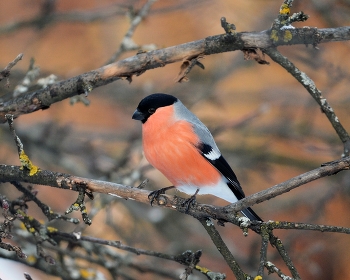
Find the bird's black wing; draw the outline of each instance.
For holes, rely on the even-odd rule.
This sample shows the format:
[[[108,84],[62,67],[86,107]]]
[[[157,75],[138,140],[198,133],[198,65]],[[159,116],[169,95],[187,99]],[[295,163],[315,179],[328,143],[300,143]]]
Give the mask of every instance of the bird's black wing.
[[[243,190],[234,172],[227,162],[221,154],[213,150],[211,146],[207,144],[202,143],[197,147],[204,158],[210,163],[228,180],[227,184],[238,200],[239,200],[245,197]],[[241,211],[245,216],[251,220],[264,221],[249,207]]]
[[[198,147],[199,150],[204,158],[214,166],[228,181],[228,185],[234,194],[237,198],[239,200],[245,197],[245,195],[239,182],[236,175],[235,174],[227,162],[221,154],[216,154],[214,156],[213,149],[211,146],[207,144],[201,143]]]

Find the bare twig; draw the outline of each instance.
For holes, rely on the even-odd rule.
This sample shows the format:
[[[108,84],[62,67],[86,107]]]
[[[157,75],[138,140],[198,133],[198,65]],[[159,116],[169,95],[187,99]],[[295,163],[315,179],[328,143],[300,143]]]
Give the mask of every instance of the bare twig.
[[[322,111],[327,117],[330,122],[344,145],[344,156],[348,156],[350,151],[350,137],[348,133],[343,126],[332,108],[327,101],[322,95],[320,90],[316,86],[312,80],[303,72],[298,69],[295,65],[279,52],[274,48],[265,49],[265,53],[269,55],[275,62],[279,64],[283,67],[295,78],[300,82],[320,106]]]
[[[32,58],[31,57],[29,68],[25,76],[21,82],[22,83],[17,84],[15,88],[13,93],[13,97],[16,97],[28,91],[30,86],[33,84],[34,80],[38,77],[40,73],[40,69],[39,67],[35,65],[35,60]]]
[[[306,223],[299,223],[287,222],[279,221],[277,222],[267,222],[268,226],[271,230],[274,229],[299,229],[316,231],[323,232],[334,232],[341,233],[350,234],[350,228],[336,226],[318,225]]]
[[[42,28],[46,27],[55,23],[64,22],[82,22],[86,23],[98,21],[105,21],[112,17],[114,17],[117,15],[124,15],[128,8],[119,7],[121,5],[117,4],[106,8],[97,10],[85,11],[72,11],[59,13],[59,12],[47,14],[48,13],[41,13],[33,18],[19,21],[12,22],[6,25],[0,26],[0,35],[5,34],[11,33],[22,29],[29,28]]]
[[[21,169],[25,168],[30,171],[29,172],[30,176],[31,176],[37,173],[39,169],[38,168],[38,167],[34,165],[26,154],[24,150],[23,145],[20,139],[17,135],[14,128],[13,123],[14,119],[13,115],[9,114],[6,114],[5,117],[7,120],[15,142],[17,147],[19,158],[20,161],[22,166]]]
[[[268,269],[269,273],[276,273],[281,279],[286,280],[296,280],[291,277],[287,276],[284,274],[283,274],[281,270],[275,266],[272,262],[268,261],[267,263],[266,261],[266,268]]]
[[[89,242],[93,244],[97,244],[104,245],[112,247],[138,255],[144,255],[159,258],[176,262],[183,265],[189,266],[193,266],[192,268],[204,273],[201,269],[197,264],[199,262],[199,258],[201,254],[201,251],[194,252],[186,251],[177,255],[171,255],[154,251],[137,248],[126,245],[123,244],[119,241],[106,240],[94,237],[88,236],[84,236],[79,233],[68,233],[57,231],[51,233],[51,236],[65,240],[69,241],[75,244],[83,244],[80,242]],[[161,272],[153,271],[158,274]],[[144,267],[145,271],[148,268]]]
[[[0,248],[1,248],[8,251],[14,251],[19,258],[24,259],[28,257],[23,253],[21,248],[17,246],[12,245],[8,243],[0,242]]]
[[[284,262],[287,266],[292,275],[295,280],[299,280],[301,279],[299,274],[284,246],[281,240],[275,236],[274,235],[270,235],[270,241],[271,245],[275,247],[279,253],[282,258]]]
[[[140,49],[140,46],[134,43],[132,39],[131,39],[137,27],[148,14],[152,5],[156,0],[148,0],[144,5],[139,11],[137,15],[132,18],[131,21],[130,26],[123,39],[119,48],[116,53],[113,54],[112,57],[108,60],[106,64],[109,64],[114,62],[123,52],[132,50],[136,50]]]
[[[21,247],[17,246],[7,243],[3,242],[3,239],[13,239],[13,235],[11,233],[13,227],[13,223],[16,219],[19,216],[14,213],[12,213],[12,206],[11,202],[7,200],[4,196],[0,195],[0,204],[2,208],[3,212],[2,214],[5,219],[1,224],[0,222],[0,248],[1,248],[8,251],[14,251],[16,254],[18,258],[23,259],[27,258],[27,255],[23,253]]]
[[[19,191],[23,193],[26,198],[26,201],[32,201],[42,210],[43,214],[47,217],[49,221],[56,219],[59,219],[67,221],[75,224],[79,224],[79,220],[75,218],[72,218],[55,213],[51,210],[51,208],[39,200],[33,192],[23,186],[18,182],[14,181],[10,183],[15,186]]]
[[[350,157],[346,157],[337,161],[331,162],[318,168],[302,174],[270,188],[265,190],[249,196],[235,203],[225,207],[228,212],[233,211],[238,211],[249,206],[252,206],[253,204],[268,200],[281,194],[289,191],[295,188],[320,178],[336,174],[342,170],[350,170]]]
[[[122,244],[122,242],[118,241],[106,240],[94,237],[86,236],[80,235],[82,234],[72,233],[68,233],[56,231],[51,234],[52,236],[56,236],[66,240],[69,240],[74,242],[78,242],[85,241],[97,244],[105,245],[120,249],[137,255],[144,255],[151,256],[168,260],[176,261],[176,256],[171,255],[157,252],[155,251],[148,250],[137,248]]]
[[[91,225],[92,222],[87,212],[85,204],[85,196],[86,192],[84,188],[82,188],[77,192],[79,192],[78,196],[75,202],[71,204],[71,206],[66,210],[65,214],[69,214],[74,211],[80,211],[82,215],[83,220],[87,225]],[[91,199],[93,199],[93,196],[91,196]]]
[[[18,61],[22,59],[23,58],[23,54],[21,52],[17,57],[4,68],[5,69],[0,72],[0,81],[5,78],[7,79],[7,81],[6,85],[9,86],[9,78],[11,69],[18,63]]]
[[[210,219],[204,219],[206,218],[202,219],[198,219],[205,229],[209,235],[216,247],[223,257],[235,275],[237,279],[242,280],[248,279],[247,278],[247,276],[243,271],[237,262],[225,243],[222,239],[219,232],[218,232],[213,223]]]
[[[262,226],[261,235],[262,236],[260,252],[260,259],[258,271],[257,275],[259,275],[263,277],[264,268],[267,261],[267,252],[269,240],[269,231],[268,233],[265,226]]]

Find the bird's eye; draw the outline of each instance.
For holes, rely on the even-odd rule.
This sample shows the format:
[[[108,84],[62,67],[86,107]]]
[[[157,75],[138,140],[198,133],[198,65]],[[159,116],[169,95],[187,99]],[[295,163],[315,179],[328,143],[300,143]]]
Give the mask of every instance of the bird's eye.
[[[152,108],[150,108],[149,110],[148,108],[148,113],[152,115],[154,112],[155,114],[156,109]]]

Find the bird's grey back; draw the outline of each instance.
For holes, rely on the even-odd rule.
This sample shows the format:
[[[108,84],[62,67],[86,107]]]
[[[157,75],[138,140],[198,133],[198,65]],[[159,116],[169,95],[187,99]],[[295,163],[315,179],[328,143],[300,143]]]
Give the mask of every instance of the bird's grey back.
[[[215,142],[213,137],[210,132],[208,128],[199,120],[197,116],[187,109],[180,100],[177,100],[174,105],[175,109],[176,118],[180,120],[185,120],[191,123],[194,129],[195,133],[199,136],[200,140],[202,143],[210,145],[214,151],[220,153],[220,152]]]

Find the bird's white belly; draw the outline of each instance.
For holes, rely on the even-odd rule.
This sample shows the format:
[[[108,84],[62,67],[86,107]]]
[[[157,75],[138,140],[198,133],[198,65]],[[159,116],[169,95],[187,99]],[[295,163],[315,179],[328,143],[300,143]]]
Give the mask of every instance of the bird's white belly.
[[[180,191],[189,195],[194,195],[197,190],[198,188],[199,190],[198,195],[203,195],[208,194],[213,195],[227,201],[231,203],[238,201],[238,200],[225,181],[227,180],[223,177],[216,185],[205,186],[183,185],[176,186],[176,188]]]

